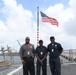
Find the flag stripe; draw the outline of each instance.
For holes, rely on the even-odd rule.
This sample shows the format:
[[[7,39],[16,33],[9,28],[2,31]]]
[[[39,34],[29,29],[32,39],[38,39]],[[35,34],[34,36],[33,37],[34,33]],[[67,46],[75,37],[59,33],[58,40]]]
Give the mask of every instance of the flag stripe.
[[[54,18],[49,17],[45,14],[42,12],[41,11],[42,22],[48,22],[52,24],[53,25],[57,25],[58,27],[58,21]]]
[[[42,18],[42,22],[48,22],[52,23],[53,26],[55,24],[58,25],[58,22],[55,20],[50,19],[46,18]]]

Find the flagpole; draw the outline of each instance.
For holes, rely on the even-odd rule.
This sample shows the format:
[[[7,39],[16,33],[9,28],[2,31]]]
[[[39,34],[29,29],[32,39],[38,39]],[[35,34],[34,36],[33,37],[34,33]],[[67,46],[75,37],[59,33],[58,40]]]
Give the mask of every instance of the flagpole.
[[[39,7],[37,7],[37,45],[38,47],[39,37]]]

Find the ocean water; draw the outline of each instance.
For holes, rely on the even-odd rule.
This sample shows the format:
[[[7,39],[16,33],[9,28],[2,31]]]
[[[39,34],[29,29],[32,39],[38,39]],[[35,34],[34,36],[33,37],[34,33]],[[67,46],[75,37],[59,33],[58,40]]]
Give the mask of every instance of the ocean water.
[[[13,64],[21,64],[21,61],[20,56],[5,56],[6,61],[7,60],[11,60],[9,61]],[[62,57],[59,58],[65,62],[70,62],[68,60]],[[4,57],[2,56],[0,56],[0,60],[4,60]],[[49,56],[47,56],[47,65],[49,62]],[[37,59],[36,58],[35,59],[34,58],[35,64]]]
[[[21,62],[20,57],[18,56],[5,56],[5,60],[11,60],[9,61],[13,64],[20,64]],[[0,56],[0,60],[4,60],[4,57],[2,56]]]

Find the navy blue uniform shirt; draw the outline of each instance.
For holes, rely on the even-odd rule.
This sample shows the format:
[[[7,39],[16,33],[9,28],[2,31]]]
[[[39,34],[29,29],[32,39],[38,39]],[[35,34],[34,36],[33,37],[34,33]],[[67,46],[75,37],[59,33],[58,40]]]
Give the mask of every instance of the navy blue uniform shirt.
[[[62,45],[56,42],[52,43],[51,43],[47,46],[47,50],[48,50],[50,54],[49,53],[50,57],[55,57],[55,58],[60,56],[60,55],[63,50],[62,46],[60,46]]]
[[[35,55],[36,53],[39,57],[39,58],[43,59],[41,58],[45,58],[44,57],[47,53],[48,52],[46,47],[44,46],[39,46],[36,48]]]

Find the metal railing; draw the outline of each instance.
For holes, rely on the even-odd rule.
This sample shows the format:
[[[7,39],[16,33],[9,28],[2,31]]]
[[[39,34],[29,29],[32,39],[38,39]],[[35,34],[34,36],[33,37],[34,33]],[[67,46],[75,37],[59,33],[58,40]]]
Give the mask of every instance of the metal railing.
[[[61,56],[69,60],[70,61],[76,61],[76,49],[70,49],[68,50],[64,50]]]
[[[20,57],[18,51],[17,53],[13,53],[11,52],[11,48],[7,46],[7,49],[5,51],[4,47],[1,46],[1,51],[0,49],[1,55],[2,58],[3,56],[3,60],[11,60],[9,61],[13,64],[17,64],[21,63]],[[62,57],[70,61],[76,61],[76,49],[71,49],[67,50],[64,50],[62,54],[61,55]],[[47,57],[48,59],[49,61],[49,57]],[[6,51],[7,51],[7,52],[6,53]]]

